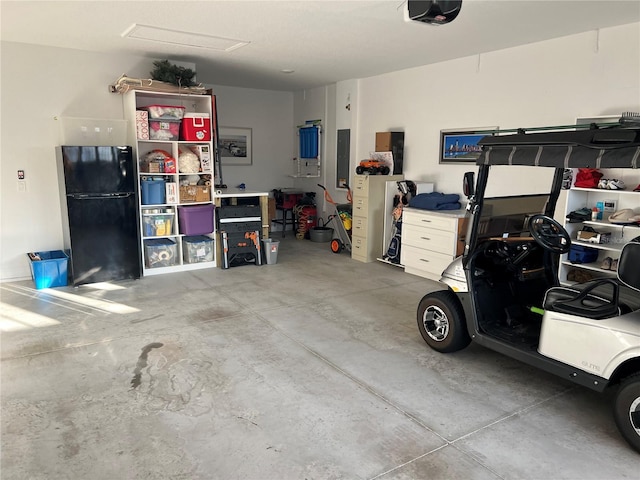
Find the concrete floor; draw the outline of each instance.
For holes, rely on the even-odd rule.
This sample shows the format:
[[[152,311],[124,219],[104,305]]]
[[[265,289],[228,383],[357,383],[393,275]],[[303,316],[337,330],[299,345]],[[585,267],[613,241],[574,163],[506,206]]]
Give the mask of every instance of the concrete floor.
[[[639,478],[640,458],[621,438],[613,422],[608,396],[591,392],[475,345],[455,354],[439,354],[429,349],[418,334],[414,312],[422,295],[438,285],[382,263],[363,264],[330,252],[328,245],[297,240],[289,234],[280,244],[277,264],[179,273],[116,283],[105,289],[88,286],[35,291],[30,281],[1,284],[2,479],[511,479],[590,479]]]

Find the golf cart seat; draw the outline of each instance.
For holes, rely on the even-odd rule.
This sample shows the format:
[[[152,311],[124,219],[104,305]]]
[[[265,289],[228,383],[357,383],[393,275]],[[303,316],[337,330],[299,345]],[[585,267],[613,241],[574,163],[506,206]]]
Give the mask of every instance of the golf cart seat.
[[[544,309],[557,312],[580,316],[592,319],[603,319],[631,312],[640,309],[640,243],[632,241],[623,247],[618,264],[617,279],[599,279],[576,285],[553,287],[547,291],[543,304]]]

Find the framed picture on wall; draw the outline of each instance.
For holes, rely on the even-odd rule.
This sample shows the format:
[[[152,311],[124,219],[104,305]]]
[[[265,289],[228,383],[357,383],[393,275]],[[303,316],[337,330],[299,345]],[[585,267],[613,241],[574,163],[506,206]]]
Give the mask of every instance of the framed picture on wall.
[[[252,128],[230,127],[221,127],[219,129],[219,143],[221,164],[226,165],[252,165]]]
[[[486,127],[470,130],[461,130],[457,129],[451,130],[441,130],[440,135],[440,154],[439,163],[444,164],[469,163],[474,163],[480,157],[481,148],[478,143],[483,137],[494,134],[498,131],[498,127]]]

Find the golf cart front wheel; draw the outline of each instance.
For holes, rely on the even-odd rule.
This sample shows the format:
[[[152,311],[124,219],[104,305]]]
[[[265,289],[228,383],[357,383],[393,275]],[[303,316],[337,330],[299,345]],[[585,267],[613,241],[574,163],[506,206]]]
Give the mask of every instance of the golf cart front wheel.
[[[631,447],[640,453],[640,374],[635,374],[625,379],[621,384],[616,394],[614,402],[614,415],[615,421],[621,434]]]
[[[338,239],[333,239],[330,244],[331,251],[334,253],[341,253],[341,252],[344,248],[344,244]]]
[[[471,341],[466,327],[463,309],[458,299],[453,292],[447,290],[430,293],[423,297],[419,304],[417,314],[417,321],[420,333],[427,344],[433,349],[443,353],[454,352],[465,348]]]

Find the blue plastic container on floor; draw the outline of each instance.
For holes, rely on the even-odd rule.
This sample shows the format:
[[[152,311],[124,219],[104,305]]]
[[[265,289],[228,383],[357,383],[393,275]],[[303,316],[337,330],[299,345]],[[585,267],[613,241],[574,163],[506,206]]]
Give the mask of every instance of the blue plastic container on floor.
[[[67,286],[68,282],[68,256],[61,250],[56,251],[34,252],[39,259],[35,259],[28,255],[30,262],[31,272],[35,285],[36,289],[50,288],[53,287]]]
[[[141,181],[141,203],[145,205],[164,204],[166,196],[165,183],[165,179],[158,179],[152,178]]]

